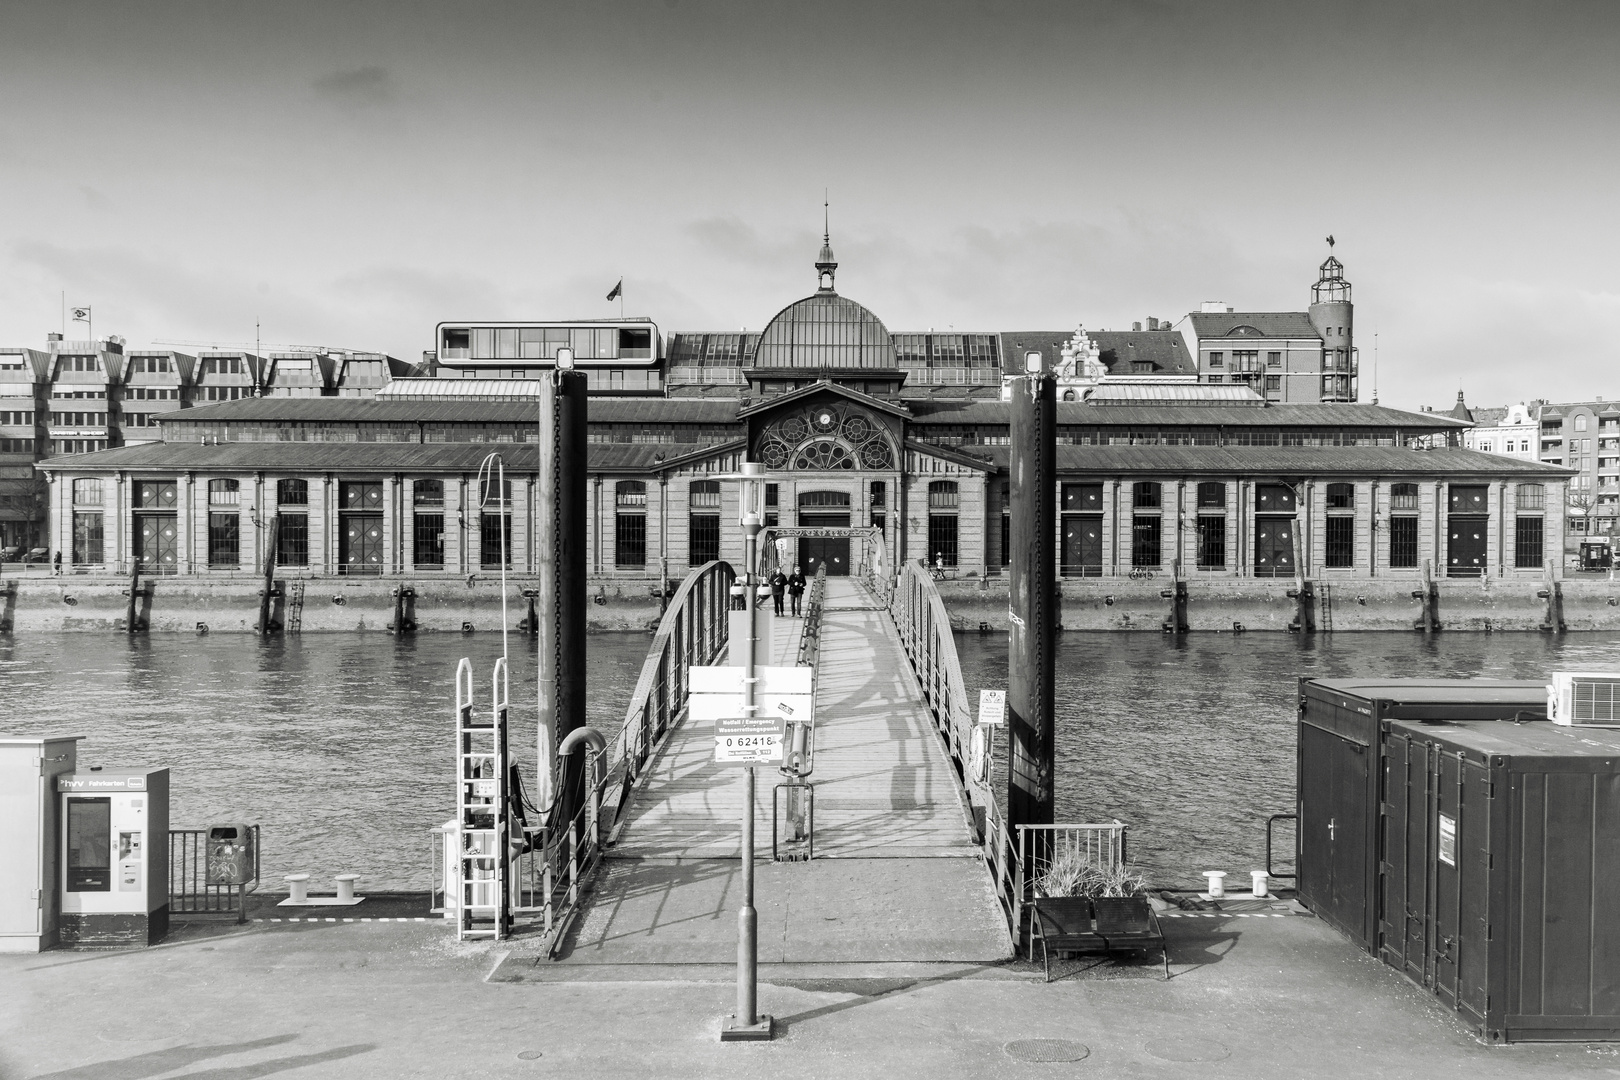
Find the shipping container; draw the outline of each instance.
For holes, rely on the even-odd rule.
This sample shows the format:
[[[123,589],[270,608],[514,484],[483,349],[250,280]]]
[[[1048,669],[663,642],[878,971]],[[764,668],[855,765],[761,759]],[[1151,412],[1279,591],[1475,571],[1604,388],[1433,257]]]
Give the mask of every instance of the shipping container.
[[[1296,857],[1298,900],[1369,953],[1378,951],[1379,809],[1382,777],[1380,727],[1389,720],[1546,720],[1546,690],[1544,682],[1473,679],[1433,680],[1300,679],[1299,694]]]
[[[1381,920],[1381,958],[1462,1015],[1489,1041],[1620,1039],[1620,731],[1530,723],[1432,723],[1397,721],[1385,725]]]

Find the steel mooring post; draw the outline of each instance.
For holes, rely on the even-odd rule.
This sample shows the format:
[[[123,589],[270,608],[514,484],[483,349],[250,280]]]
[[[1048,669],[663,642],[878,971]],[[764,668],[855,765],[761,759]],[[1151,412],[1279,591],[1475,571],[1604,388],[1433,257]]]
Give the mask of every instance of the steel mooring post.
[[[569,757],[562,765],[565,774],[553,777],[557,743],[586,723],[586,698],[587,522],[587,388],[585,375],[567,369],[572,358],[559,358],[559,368],[540,380],[537,503],[537,566],[536,629],[538,661],[537,805],[554,806],[549,821],[556,828],[566,828],[581,808],[585,773],[583,755]]]
[[[1055,598],[1055,384],[1039,352],[1025,357],[1026,374],[1013,379],[1011,400],[1010,515],[1011,573],[1008,717],[1008,814],[1009,836],[1021,825],[1049,825],[1055,821],[1054,655],[1058,614]],[[1039,829],[1030,836],[1032,864],[1044,865],[1049,855],[1050,833]]]

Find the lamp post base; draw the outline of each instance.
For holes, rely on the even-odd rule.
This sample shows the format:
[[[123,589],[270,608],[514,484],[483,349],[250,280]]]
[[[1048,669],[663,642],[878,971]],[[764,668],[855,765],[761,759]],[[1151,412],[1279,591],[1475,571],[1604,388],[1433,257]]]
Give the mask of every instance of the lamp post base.
[[[721,1042],[742,1041],[770,1041],[773,1037],[773,1018],[766,1015],[758,1015],[756,1024],[745,1026],[739,1024],[736,1015],[729,1015],[722,1020],[719,1036]]]

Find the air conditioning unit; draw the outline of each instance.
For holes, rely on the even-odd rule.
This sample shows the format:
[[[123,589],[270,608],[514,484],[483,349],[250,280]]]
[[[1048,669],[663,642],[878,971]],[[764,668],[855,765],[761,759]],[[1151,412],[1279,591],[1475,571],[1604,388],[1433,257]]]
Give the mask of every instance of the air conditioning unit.
[[[1555,724],[1573,726],[1620,728],[1620,673],[1553,673],[1553,683],[1548,686],[1548,716]]]

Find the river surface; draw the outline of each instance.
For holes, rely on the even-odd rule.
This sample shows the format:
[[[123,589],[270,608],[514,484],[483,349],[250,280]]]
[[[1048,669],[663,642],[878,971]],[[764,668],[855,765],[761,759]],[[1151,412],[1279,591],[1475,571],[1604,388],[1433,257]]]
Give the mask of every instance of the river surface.
[[[458,658],[471,657],[480,707],[488,708],[491,669],[502,648],[497,635],[314,634],[265,642],[241,636],[77,634],[0,636],[0,735],[81,734],[79,765],[170,767],[173,823],[176,828],[244,820],[263,826],[263,887],[279,889],[284,873],[305,872],[326,889],[333,874],[352,871],[373,889],[425,889],[430,876],[431,829],[452,815],[453,677]],[[1620,670],[1620,634],[1462,635],[1341,634],[1306,640],[1279,634],[1165,636],[1141,634],[1065,634],[1058,659],[1057,814],[1059,821],[1124,821],[1131,826],[1131,857],[1156,885],[1200,885],[1199,870],[1226,869],[1239,879],[1264,863],[1264,819],[1294,805],[1296,679],[1301,676],[1545,678],[1552,670]],[[589,638],[590,723],[608,731],[621,722],[651,635],[602,633]],[[968,693],[1006,686],[1007,636],[958,635]],[[513,636],[513,742],[530,772],[535,669],[527,640]]]

